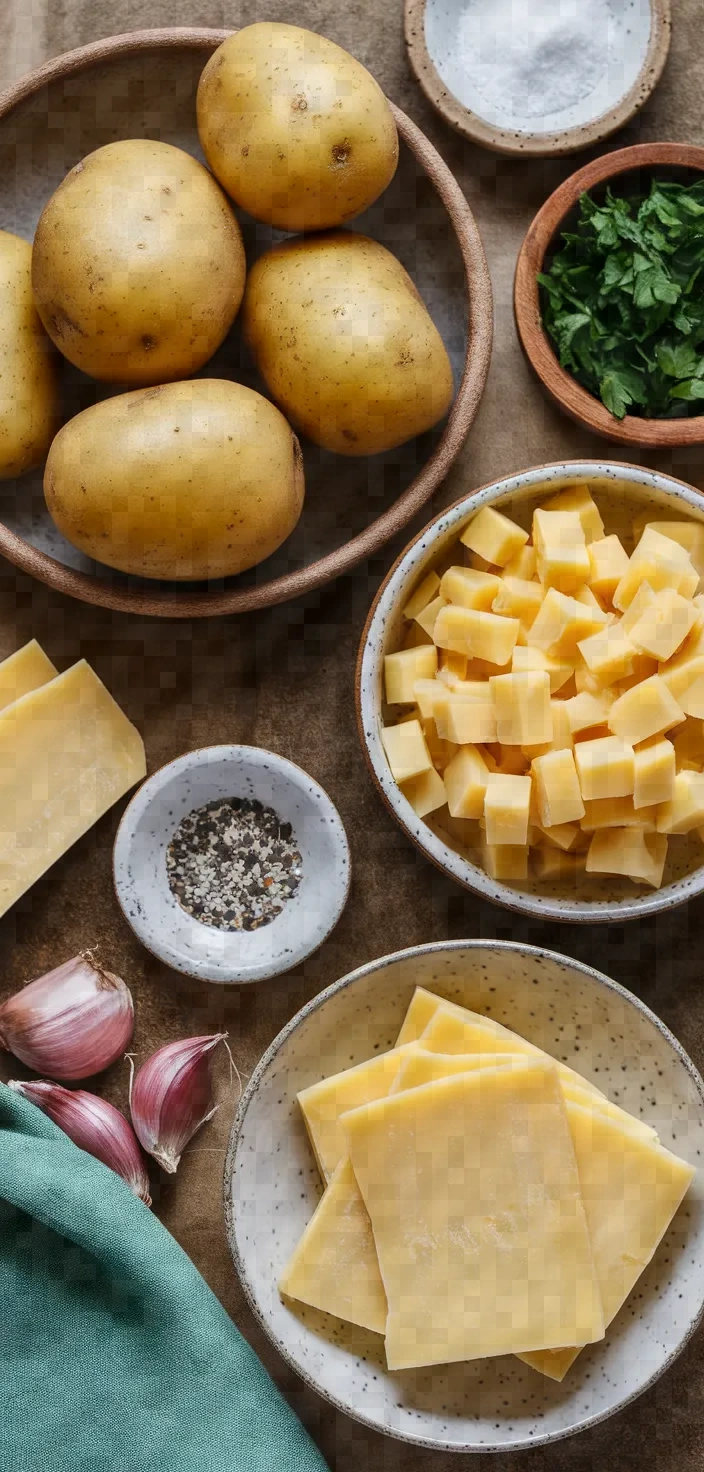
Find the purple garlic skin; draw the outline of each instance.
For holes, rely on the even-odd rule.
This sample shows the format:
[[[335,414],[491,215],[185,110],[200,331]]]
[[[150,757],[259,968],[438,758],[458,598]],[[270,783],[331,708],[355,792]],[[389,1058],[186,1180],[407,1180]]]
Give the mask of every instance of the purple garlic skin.
[[[132,1036],[134,1025],[133,1001],[127,985],[120,978],[97,967],[88,955],[79,955],[29,984],[0,1006],[0,1048],[11,1053],[36,1072],[61,1080],[77,1081],[100,1073],[122,1055]]]
[[[123,1178],[130,1188],[147,1206],[151,1205],[147,1170],[135,1133],[126,1118],[110,1103],[84,1090],[70,1090],[49,1081],[10,1081],[9,1087],[30,1100],[61,1128],[77,1146],[92,1155]]]
[[[212,1117],[218,1107],[213,1104],[212,1082],[210,1071],[210,1054],[226,1035],[219,1034],[183,1040],[167,1045],[156,1051],[140,1068],[134,1078],[130,1095],[130,1108],[135,1131],[143,1147],[169,1173],[175,1172],[185,1146],[204,1122]]]

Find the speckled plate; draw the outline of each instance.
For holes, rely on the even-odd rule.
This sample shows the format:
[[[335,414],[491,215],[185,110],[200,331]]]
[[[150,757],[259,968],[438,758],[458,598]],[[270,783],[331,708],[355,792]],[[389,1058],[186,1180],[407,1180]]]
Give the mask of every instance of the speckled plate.
[[[600,1343],[584,1350],[562,1384],[551,1382],[516,1359],[505,1357],[393,1374],[386,1371],[381,1338],[342,1321],[279,1298],[276,1281],[319,1199],[321,1186],[295,1096],[300,1089],[393,1045],[414,987],[419,984],[494,1017],[578,1069],[618,1103],[656,1127],[663,1143],[697,1166],[704,1160],[704,1085],[696,1069],[664,1024],[637,998],[600,973],[558,954],[506,942],[460,941],[414,948],[376,960],[334,983],[299,1012],[273,1042],[247,1085],[232,1132],[225,1171],[225,1209],[229,1241],[235,1265],[253,1310],[283,1357],[308,1384],[349,1415],[396,1438],[430,1448],[466,1452],[519,1449],[563,1438],[613,1414],[652,1384],[685,1346],[704,1314],[704,1174],[694,1184],[634,1293]]]
[[[188,975],[212,982],[254,982],[284,972],[297,965],[322,944],[337,922],[347,900],[350,878],[349,846],[340,816],[324,790],[301,768],[271,751],[243,745],[223,745],[194,750],[161,768],[142,785],[123,814],[114,845],[113,871],[116,894],[124,915],[142,943],[169,966]],[[271,922],[253,931],[225,931],[205,924],[191,916],[173,896],[167,879],[166,850],[182,818],[215,798],[253,798],[273,808],[282,821],[291,823],[302,859],[302,877],[298,888]]]

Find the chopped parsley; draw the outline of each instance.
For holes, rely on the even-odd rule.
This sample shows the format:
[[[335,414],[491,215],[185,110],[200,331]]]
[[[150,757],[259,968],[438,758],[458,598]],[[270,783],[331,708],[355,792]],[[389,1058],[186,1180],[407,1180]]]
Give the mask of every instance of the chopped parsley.
[[[546,272],[539,275],[544,324],[557,349],[560,363],[619,419],[628,412],[647,418],[670,418],[704,413],[704,180],[688,185],[654,179],[647,197],[623,198],[608,189],[602,203],[586,193],[581,196],[575,232],[565,232]]]

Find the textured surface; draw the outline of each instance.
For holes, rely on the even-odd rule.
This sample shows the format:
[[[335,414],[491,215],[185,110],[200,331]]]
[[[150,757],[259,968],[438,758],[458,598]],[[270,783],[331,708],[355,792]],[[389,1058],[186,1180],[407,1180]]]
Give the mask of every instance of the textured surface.
[[[240,620],[157,624],[94,610],[61,598],[4,565],[0,571],[0,655],[36,634],[60,668],[84,654],[145,734],[150,770],[199,743],[237,741],[266,745],[305,765],[336,801],[352,841],[353,885],[349,904],[332,938],[299,972],[259,987],[216,989],[190,983],[153,960],[133,938],[111,894],[110,847],[118,814],[103,820],[0,926],[3,993],[96,940],[134,988],[138,1013],[135,1047],[141,1058],[161,1042],[227,1027],[240,1069],[248,1074],[269,1042],[305,999],[354,966],[393,949],[429,939],[480,935],[530,939],[587,959],[637,992],[665,1019],[701,1068],[704,1063],[704,1002],[698,934],[704,920],[704,900],[638,924],[582,929],[523,920],[460,891],[422,860],[374,795],[358,745],[353,714],[353,660],[369,602],[399,545],[314,598]],[[604,443],[577,429],[546,403],[524,364],[512,322],[511,293],[515,257],[530,220],[549,192],[574,168],[576,160],[508,162],[466,144],[435,116],[408,72],[403,50],[401,4],[373,5],[370,0],[253,0],[223,4],[206,0],[41,0],[0,0],[2,35],[13,12],[12,39],[0,65],[17,73],[50,55],[117,30],[161,24],[233,25],[268,17],[316,26],[369,64],[391,98],[421,123],[460,179],[476,212],[491,265],[497,310],[497,334],[487,393],[465,449],[437,501],[437,508],[500,474],[564,456],[603,455]],[[355,1425],[303,1390],[254,1326],[226,1249],[221,1200],[222,1164],[235,1099],[232,1095],[185,1156],[179,1175],[158,1188],[156,1209],[274,1371],[326,1454],[334,1472],[452,1472],[460,1465],[476,1472],[589,1472],[608,1465],[622,1472],[699,1472],[704,1462],[704,1337],[700,1335],[657,1386],[615,1419],[546,1450],[465,1460],[405,1447]],[[671,53],[661,86],[635,124],[613,142],[666,139],[704,143],[700,96],[704,43],[697,0],[679,0]],[[649,462],[704,486],[704,459],[698,450],[652,455]],[[105,1084],[114,1102],[126,1102],[126,1071],[118,1065]]]

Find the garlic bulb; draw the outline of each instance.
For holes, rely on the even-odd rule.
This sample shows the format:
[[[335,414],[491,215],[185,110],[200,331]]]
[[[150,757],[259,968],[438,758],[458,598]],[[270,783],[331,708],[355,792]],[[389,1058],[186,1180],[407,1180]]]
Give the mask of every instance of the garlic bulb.
[[[134,1024],[133,1002],[128,988],[120,978],[97,967],[89,954],[77,956],[26,986],[0,1006],[0,1048],[12,1053],[34,1071],[60,1080],[80,1080],[101,1072],[122,1054],[132,1035]]]
[[[130,1105],[134,1129],[143,1147],[169,1173],[175,1173],[185,1146],[203,1123],[213,1116],[218,1106],[213,1105],[209,1054],[227,1035],[218,1034],[184,1040],[167,1045],[156,1051],[138,1070],[131,1084]]]
[[[34,1103],[68,1135],[76,1145],[99,1160],[123,1178],[130,1188],[146,1205],[150,1207],[149,1181],[143,1157],[132,1127],[122,1114],[108,1102],[84,1090],[71,1091],[59,1085],[44,1081],[11,1081],[8,1086]]]

